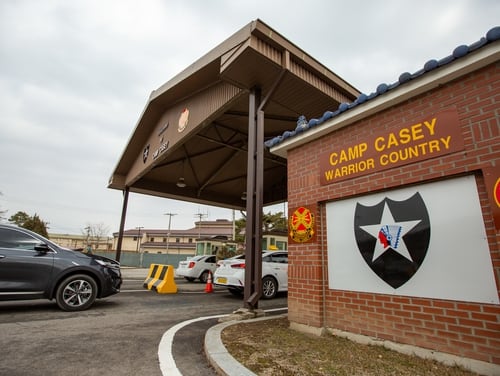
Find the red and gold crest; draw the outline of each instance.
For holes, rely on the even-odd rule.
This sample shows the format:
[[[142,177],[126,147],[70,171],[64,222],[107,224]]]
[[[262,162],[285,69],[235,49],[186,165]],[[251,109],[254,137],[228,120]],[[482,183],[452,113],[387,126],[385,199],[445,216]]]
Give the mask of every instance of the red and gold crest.
[[[315,234],[314,227],[314,216],[308,208],[302,207],[298,207],[289,218],[289,235],[292,240],[299,243],[303,243],[308,241],[312,239]]]
[[[488,193],[494,221],[496,229],[500,231],[500,166],[496,166],[483,168],[483,174]]]
[[[189,120],[189,112],[188,108],[184,108],[181,113],[179,117],[178,124],[178,131],[179,133],[184,131],[188,124]]]

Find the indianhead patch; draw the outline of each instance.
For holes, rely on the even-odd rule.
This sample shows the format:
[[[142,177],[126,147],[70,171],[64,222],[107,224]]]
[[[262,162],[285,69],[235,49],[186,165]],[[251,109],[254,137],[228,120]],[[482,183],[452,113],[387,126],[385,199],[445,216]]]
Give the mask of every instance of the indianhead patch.
[[[409,281],[423,263],[430,243],[430,223],[428,211],[421,195],[417,192],[411,197],[403,201],[395,201],[386,197],[379,203],[373,206],[364,206],[358,202],[356,205],[354,221],[354,232],[358,248],[363,258],[370,268],[385,282],[396,289]]]
[[[314,216],[309,209],[302,207],[298,207],[289,218],[289,236],[293,241],[301,243],[306,242],[312,239],[315,233],[314,228]]]

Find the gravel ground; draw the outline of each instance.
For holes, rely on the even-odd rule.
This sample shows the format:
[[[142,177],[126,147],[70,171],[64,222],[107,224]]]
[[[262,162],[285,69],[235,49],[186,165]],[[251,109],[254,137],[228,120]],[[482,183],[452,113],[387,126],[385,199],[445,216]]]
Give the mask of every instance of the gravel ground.
[[[225,328],[222,333],[222,340],[231,355],[246,367],[258,375],[264,376],[317,375],[372,375],[376,376],[385,375],[409,376],[422,375],[448,375],[452,376],[476,374],[458,367],[450,367],[435,361],[407,355],[378,346],[363,345],[329,334],[319,337],[303,333],[290,329],[287,318],[280,318],[246,323],[242,322]]]

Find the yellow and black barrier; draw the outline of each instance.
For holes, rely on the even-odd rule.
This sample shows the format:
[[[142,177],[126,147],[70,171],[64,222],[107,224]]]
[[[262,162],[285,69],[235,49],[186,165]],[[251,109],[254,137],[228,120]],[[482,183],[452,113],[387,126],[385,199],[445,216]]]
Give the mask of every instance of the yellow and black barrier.
[[[174,279],[174,269],[172,265],[151,264],[149,271],[148,276],[144,282],[143,287],[157,292],[158,293],[177,293],[177,286]]]

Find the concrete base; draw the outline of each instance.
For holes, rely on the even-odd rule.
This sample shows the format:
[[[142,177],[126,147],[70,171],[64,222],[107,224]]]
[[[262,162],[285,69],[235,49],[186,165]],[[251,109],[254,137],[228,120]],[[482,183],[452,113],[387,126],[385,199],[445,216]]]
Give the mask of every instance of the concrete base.
[[[409,355],[414,355],[423,358],[435,360],[449,366],[453,366],[457,365],[476,373],[487,376],[496,376],[500,375],[500,366],[495,364],[468,358],[462,357],[456,355],[444,353],[410,345],[392,342],[393,341],[377,339],[367,336],[338,330],[338,329],[329,328],[328,331],[333,335],[346,338],[352,341],[367,345],[378,345],[394,351]]]
[[[245,308],[240,308],[232,313],[219,319],[219,322],[235,321],[248,320],[257,318],[265,316],[265,312],[264,311],[260,309],[252,310]]]

